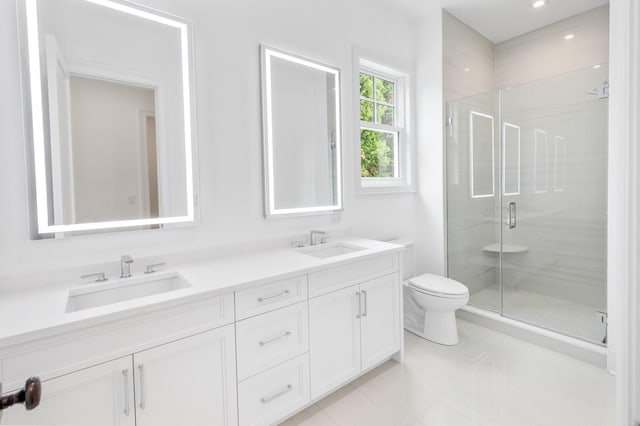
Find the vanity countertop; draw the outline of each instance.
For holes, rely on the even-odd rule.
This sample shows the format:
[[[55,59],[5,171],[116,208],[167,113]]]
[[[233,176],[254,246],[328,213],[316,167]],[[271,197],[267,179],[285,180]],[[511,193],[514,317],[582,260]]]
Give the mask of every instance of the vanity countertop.
[[[302,253],[301,249],[281,248],[219,258],[201,262],[166,266],[163,270],[179,273],[190,283],[190,287],[68,313],[65,312],[69,290],[83,285],[79,282],[18,290],[0,293],[0,348],[95,325],[173,306],[248,288],[268,282],[359,260],[368,257],[402,250],[401,246],[391,243],[359,238],[344,238],[334,242],[357,246],[363,250],[323,258],[318,258]]]

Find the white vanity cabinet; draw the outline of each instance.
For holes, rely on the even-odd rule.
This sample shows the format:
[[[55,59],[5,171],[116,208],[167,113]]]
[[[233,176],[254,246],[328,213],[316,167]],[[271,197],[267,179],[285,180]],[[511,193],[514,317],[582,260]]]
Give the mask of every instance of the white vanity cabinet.
[[[133,396],[133,369],[132,358],[127,356],[43,382],[43,393],[40,405],[34,411],[26,411],[20,407],[5,411],[2,418],[3,425],[87,426],[135,426],[135,418]]]
[[[345,266],[340,273],[346,280],[347,287],[311,298],[309,302],[311,399],[316,399],[346,383],[361,373],[375,366],[399,351],[401,347],[400,298],[400,282],[397,267],[397,253],[379,259],[378,264],[368,261]],[[340,287],[340,278],[329,270],[322,272],[322,276],[314,280],[310,273],[310,294],[323,293],[322,289]],[[371,277],[371,265],[381,272],[397,271],[351,286],[357,270],[363,269],[368,271],[365,276]],[[318,286],[317,290],[311,287],[314,281]]]
[[[6,392],[20,390],[26,377],[37,374],[43,381],[41,406],[29,412],[19,408],[6,411],[0,425],[82,426],[264,426],[277,424],[393,356],[402,358],[401,293],[398,251],[386,251],[320,263],[272,277],[266,275],[232,292],[205,294],[161,304],[144,305],[136,310],[114,311],[112,317],[80,320],[54,332],[44,332],[16,342],[0,345],[0,378]]]

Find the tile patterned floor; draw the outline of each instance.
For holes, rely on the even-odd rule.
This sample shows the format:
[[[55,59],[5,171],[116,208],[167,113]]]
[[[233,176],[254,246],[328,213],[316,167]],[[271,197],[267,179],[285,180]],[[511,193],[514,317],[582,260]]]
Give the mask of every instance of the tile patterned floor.
[[[599,426],[614,426],[615,378],[604,370],[466,321],[459,320],[460,343],[453,347],[440,346],[406,332],[406,360],[403,365],[390,361],[320,401],[287,421],[282,425],[329,426]]]

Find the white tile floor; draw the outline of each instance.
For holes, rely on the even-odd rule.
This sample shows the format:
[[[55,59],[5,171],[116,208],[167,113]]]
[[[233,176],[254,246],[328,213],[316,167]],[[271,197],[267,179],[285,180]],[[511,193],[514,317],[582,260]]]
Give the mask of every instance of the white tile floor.
[[[615,378],[601,369],[463,320],[459,320],[460,344],[452,347],[437,345],[406,332],[406,360],[403,365],[390,361],[320,401],[287,421],[283,425],[330,426],[522,426],[614,426],[615,390]]]
[[[504,291],[504,314],[509,317],[534,324],[555,331],[596,343],[601,343],[606,332],[605,327],[596,314],[598,309],[592,306],[529,291],[519,289]],[[471,295],[470,304],[480,307],[489,307],[495,309],[499,304],[499,287],[491,286]]]

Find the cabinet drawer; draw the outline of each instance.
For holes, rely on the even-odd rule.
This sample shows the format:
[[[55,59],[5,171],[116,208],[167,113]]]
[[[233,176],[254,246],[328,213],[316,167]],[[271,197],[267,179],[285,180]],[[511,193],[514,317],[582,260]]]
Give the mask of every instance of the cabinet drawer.
[[[340,266],[334,267],[324,270],[310,273],[308,278],[309,284],[309,297],[314,297],[334,291],[365,281],[398,271],[398,253],[390,253],[377,256]]]
[[[236,326],[237,340],[237,358],[238,380],[243,380],[264,370],[308,351],[309,346],[308,325],[308,306],[306,301],[238,322]]]
[[[308,295],[307,284],[307,274],[276,281],[275,281],[253,288],[236,292],[235,299],[236,315],[236,319],[240,320],[286,306],[306,300]]]
[[[309,402],[309,365],[308,352],[302,355],[266,371],[238,384],[240,426],[246,426],[271,425],[289,415]]]

